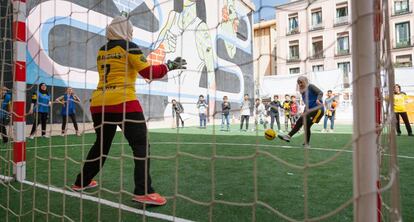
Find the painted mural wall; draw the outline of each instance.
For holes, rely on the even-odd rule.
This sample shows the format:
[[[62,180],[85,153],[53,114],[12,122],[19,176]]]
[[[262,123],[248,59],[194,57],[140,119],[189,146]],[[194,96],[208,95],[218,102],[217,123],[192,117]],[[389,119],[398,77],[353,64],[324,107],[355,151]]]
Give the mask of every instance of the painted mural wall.
[[[129,13],[130,19],[134,26],[134,42],[138,44],[153,64],[163,63],[178,56],[185,58],[188,63],[187,70],[172,71],[160,81],[148,82],[141,78],[137,80],[136,90],[148,118],[160,119],[171,115],[170,101],[177,98],[182,102],[187,113],[197,113],[195,104],[200,94],[208,96],[210,105],[210,115],[220,109],[216,104],[221,104],[222,96],[227,95],[232,103],[240,103],[245,93],[253,95],[252,10],[239,0],[219,0],[215,1],[199,0],[172,0],[168,1],[152,0],[56,0],[44,1],[29,0],[27,9],[28,17],[27,83],[32,84],[43,82],[53,86],[57,98],[66,86],[74,87],[85,103],[80,109],[88,110],[88,97],[99,81],[96,66],[96,56],[98,49],[106,42],[105,28],[115,16],[120,15],[122,11]]]

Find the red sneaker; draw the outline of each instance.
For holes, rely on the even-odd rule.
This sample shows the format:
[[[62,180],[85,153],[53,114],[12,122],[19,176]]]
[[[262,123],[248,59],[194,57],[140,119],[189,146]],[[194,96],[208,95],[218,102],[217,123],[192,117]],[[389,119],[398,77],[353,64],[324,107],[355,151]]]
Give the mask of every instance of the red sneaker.
[[[97,181],[93,180],[89,183],[90,184],[84,187],[81,187],[76,185],[72,185],[71,189],[78,192],[81,191],[92,188],[97,187],[98,185]]]
[[[141,195],[135,195],[132,200],[133,201],[145,204],[156,205],[161,206],[166,204],[167,202],[166,198],[157,193],[151,193],[153,194]]]

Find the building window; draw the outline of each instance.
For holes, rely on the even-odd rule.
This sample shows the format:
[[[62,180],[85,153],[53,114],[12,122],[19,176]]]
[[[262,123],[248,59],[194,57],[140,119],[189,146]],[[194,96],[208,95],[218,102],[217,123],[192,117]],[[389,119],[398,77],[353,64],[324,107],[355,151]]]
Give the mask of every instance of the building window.
[[[312,10],[311,16],[312,18],[312,29],[318,28],[322,27],[322,9],[320,8],[318,9]]]
[[[408,22],[402,22],[404,23],[399,23],[395,24],[396,42],[396,48],[398,48],[407,47],[411,45],[410,36],[410,23]]]
[[[343,24],[348,23],[348,4],[346,3],[341,3],[336,6],[336,17],[335,24]]]
[[[289,71],[290,74],[299,74],[300,72],[300,68],[298,67],[294,67],[296,68],[290,68]]]
[[[316,65],[312,66],[312,68],[313,72],[324,71],[324,65]]]
[[[299,41],[297,40],[295,41],[290,41],[289,44],[289,60],[299,60]]]
[[[394,15],[398,15],[408,13],[409,11],[409,1],[407,0],[395,0],[394,3]]]
[[[299,33],[298,15],[296,12],[295,14],[289,15],[289,25],[288,34],[294,34]]]
[[[343,33],[341,33],[337,34],[337,55],[348,55],[350,50],[349,49],[349,33],[347,32]]]
[[[343,78],[344,88],[349,88],[350,84],[349,75],[350,70],[351,72],[350,67],[350,62],[341,62],[343,63],[338,63],[338,69],[340,69],[343,75]]]
[[[314,59],[318,59],[323,58],[323,38],[321,35],[320,37],[316,37],[312,38],[312,58]]]
[[[406,55],[396,56],[395,65],[397,67],[412,67],[412,55],[410,54],[411,55]]]

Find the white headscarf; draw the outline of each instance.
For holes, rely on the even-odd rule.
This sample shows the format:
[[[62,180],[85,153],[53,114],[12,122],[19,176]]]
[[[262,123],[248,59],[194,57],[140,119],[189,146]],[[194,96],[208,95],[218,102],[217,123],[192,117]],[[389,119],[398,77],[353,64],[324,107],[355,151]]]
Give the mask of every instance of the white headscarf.
[[[126,18],[122,16],[116,16],[112,21],[107,27],[106,30],[106,38],[109,40],[125,40],[132,41],[133,35],[132,36],[133,31],[133,27],[131,22]]]
[[[299,86],[299,91],[302,93],[306,91],[309,85],[309,82],[306,76],[302,76],[298,77],[297,81],[300,81],[304,83],[305,86],[302,90]]]

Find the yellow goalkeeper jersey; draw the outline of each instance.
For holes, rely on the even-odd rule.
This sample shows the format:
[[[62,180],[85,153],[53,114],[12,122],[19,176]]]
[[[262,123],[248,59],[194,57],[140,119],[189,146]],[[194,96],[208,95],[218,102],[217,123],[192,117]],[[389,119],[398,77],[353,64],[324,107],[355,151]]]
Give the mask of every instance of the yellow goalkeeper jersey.
[[[408,97],[404,92],[400,92],[400,93],[394,95],[394,112],[406,112],[406,101],[408,98]]]
[[[107,106],[114,105],[134,100],[137,100],[135,88],[136,79],[140,71],[150,66],[142,52],[136,44],[134,43],[123,40],[110,40],[107,44],[101,47],[97,56],[97,67],[99,74],[99,82],[96,90],[92,93],[91,102],[91,106]]]

